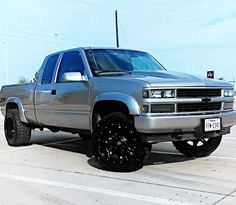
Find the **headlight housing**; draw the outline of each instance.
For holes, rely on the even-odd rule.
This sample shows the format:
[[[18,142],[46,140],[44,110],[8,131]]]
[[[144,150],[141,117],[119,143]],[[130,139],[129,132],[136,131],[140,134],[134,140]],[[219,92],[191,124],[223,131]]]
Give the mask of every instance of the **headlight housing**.
[[[175,90],[171,89],[162,89],[164,90],[160,89],[162,90],[151,90],[150,97],[153,98],[174,98],[175,96]]]
[[[173,89],[154,89],[152,90],[144,90],[143,94],[143,98],[175,98],[175,90]]]
[[[225,89],[224,92],[224,97],[233,97],[234,95],[234,90],[232,89]]]

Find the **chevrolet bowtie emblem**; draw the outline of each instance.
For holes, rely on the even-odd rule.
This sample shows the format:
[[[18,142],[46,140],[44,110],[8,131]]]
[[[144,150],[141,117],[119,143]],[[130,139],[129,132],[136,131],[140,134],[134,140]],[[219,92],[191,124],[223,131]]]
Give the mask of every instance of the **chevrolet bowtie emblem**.
[[[211,98],[202,98],[202,102],[207,103],[211,101]]]

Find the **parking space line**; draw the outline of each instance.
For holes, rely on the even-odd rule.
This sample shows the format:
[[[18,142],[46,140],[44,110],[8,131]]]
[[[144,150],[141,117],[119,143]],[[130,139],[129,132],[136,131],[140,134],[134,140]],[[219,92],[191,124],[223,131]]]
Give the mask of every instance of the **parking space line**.
[[[162,154],[175,155],[181,156],[185,157],[185,156],[179,153],[173,152],[154,151],[152,149],[152,153]],[[208,158],[219,159],[232,160],[236,160],[236,157],[228,157],[214,156],[208,156]]]
[[[71,142],[80,140],[77,138],[75,139],[68,140],[53,142],[47,143],[39,145],[34,145],[23,147],[14,148],[5,150],[1,150],[0,153],[12,152],[24,150],[36,148],[42,146],[50,145],[53,144],[57,144]],[[186,157],[180,153],[175,152],[161,151],[156,151],[152,150],[152,153],[162,154],[175,155],[181,156]],[[213,156],[208,156],[209,158],[218,159],[232,160],[236,160],[236,157],[229,157]]]
[[[210,158],[219,159],[232,160],[236,160],[236,157],[228,157],[214,156],[209,156]]]
[[[45,179],[29,177],[27,177],[15,175],[4,173],[0,173],[0,178],[10,179],[11,180],[15,180],[23,182],[27,182],[40,184],[58,187],[62,188],[78,190],[88,192],[90,192],[102,194],[131,199],[160,204],[173,205],[192,205],[189,203],[183,203],[179,201],[173,201],[175,200],[161,198],[143,195],[136,194],[123,192],[119,191],[116,191],[108,189],[100,188],[89,186],[75,184],[49,180]]]
[[[53,142],[37,145],[36,143],[36,145],[34,144],[29,146],[14,148],[5,150],[1,150],[0,153],[11,152],[13,152],[23,150],[32,149],[37,147],[49,145],[54,144],[58,144],[62,143],[71,142],[79,140],[79,138],[75,138],[77,139],[66,140]]]

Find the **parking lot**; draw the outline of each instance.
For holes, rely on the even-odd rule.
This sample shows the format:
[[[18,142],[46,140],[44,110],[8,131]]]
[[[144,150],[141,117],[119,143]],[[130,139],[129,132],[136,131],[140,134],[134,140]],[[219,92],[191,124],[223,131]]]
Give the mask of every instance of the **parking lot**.
[[[233,127],[231,134],[225,136],[219,148],[209,157],[196,159],[184,157],[175,150],[171,143],[161,143],[153,146],[151,157],[144,162],[143,168],[135,172],[125,173],[115,173],[102,170],[100,166],[92,156],[90,140],[81,140],[78,135],[74,135],[65,133],[52,133],[48,131],[43,132],[35,131],[32,138],[31,145],[24,147],[9,147],[5,140],[3,126],[3,117],[0,115],[0,205],[23,204],[54,204],[58,205],[63,204],[81,204],[85,205],[89,204],[116,205],[120,204],[124,205],[133,204],[137,205],[156,204],[236,204],[236,127]]]

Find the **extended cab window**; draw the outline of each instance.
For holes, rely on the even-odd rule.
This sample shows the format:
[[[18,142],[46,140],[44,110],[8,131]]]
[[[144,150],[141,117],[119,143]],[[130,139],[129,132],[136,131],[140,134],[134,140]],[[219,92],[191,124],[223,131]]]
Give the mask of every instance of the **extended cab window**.
[[[41,84],[51,84],[53,79],[52,80],[53,76],[54,70],[57,63],[57,62],[59,55],[54,55],[50,57],[49,57],[45,66],[41,82]]]
[[[57,82],[62,82],[62,78],[64,73],[71,72],[80,72],[83,76],[84,72],[84,68],[85,69],[84,65],[82,61],[82,58],[79,52],[77,51],[72,51],[64,54],[63,57],[58,73],[57,78]]]

